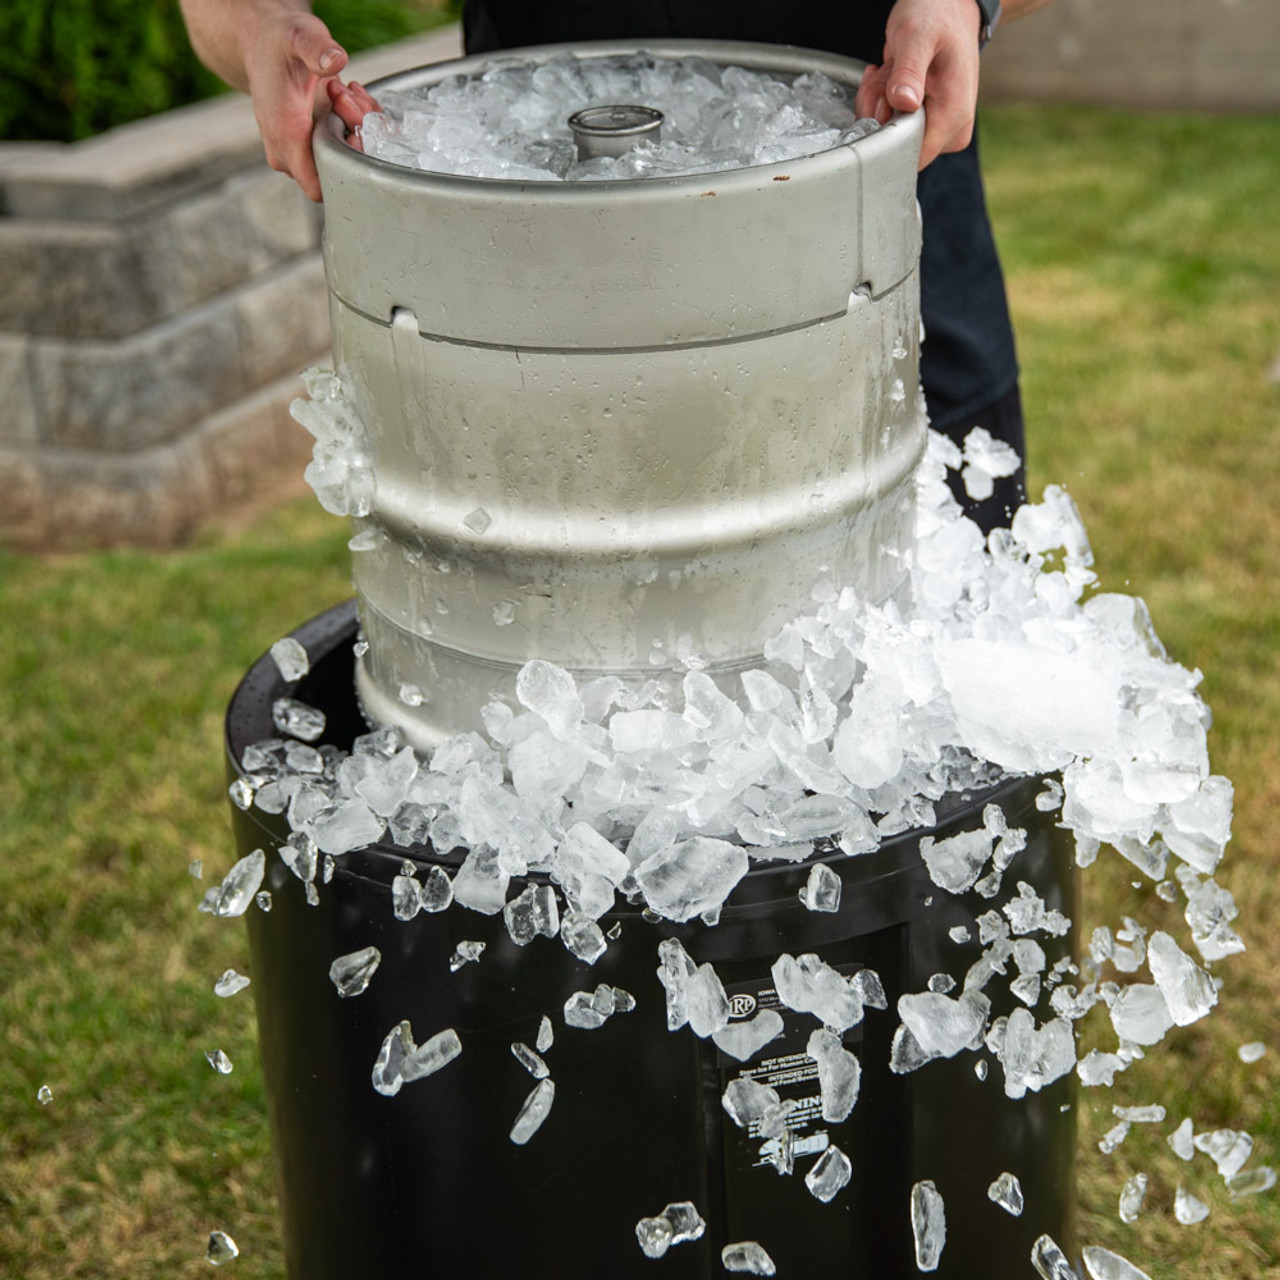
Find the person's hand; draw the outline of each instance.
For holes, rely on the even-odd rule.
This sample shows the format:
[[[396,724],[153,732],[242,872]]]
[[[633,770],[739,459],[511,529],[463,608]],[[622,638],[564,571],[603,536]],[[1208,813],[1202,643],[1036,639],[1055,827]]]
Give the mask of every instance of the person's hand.
[[[327,82],[328,97],[334,111],[342,121],[348,132],[348,144],[357,150],[364,150],[360,134],[361,126],[366,113],[382,110],[379,104],[360,83],[354,81],[344,85],[340,80],[334,79]]]
[[[267,161],[273,169],[291,176],[311,199],[319,202],[322,197],[310,143],[315,120],[330,108],[330,87],[347,62],[347,53],[334,41],[325,24],[311,13],[285,12],[266,17],[245,58],[245,71],[258,125],[263,139]]]
[[[886,124],[894,111],[910,112],[926,107],[926,124],[920,160],[922,169],[941,153],[962,150],[971,141],[977,99],[981,13],[975,0],[898,0],[888,18],[883,63],[867,67],[854,104],[858,114]]]

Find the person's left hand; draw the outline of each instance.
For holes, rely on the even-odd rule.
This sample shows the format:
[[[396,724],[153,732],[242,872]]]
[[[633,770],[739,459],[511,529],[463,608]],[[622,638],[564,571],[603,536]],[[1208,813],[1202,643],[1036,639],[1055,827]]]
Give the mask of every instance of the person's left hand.
[[[359,132],[366,113],[382,110],[379,104],[364,87],[355,81],[345,84],[335,78],[327,82],[327,90],[332,108],[348,129],[348,144],[358,150],[364,149]]]
[[[867,67],[854,106],[858,114],[886,124],[894,111],[911,112],[926,107],[926,125],[919,166],[923,170],[938,154],[965,149],[972,137],[977,98],[981,12],[974,0],[897,0],[888,20],[883,63]]]

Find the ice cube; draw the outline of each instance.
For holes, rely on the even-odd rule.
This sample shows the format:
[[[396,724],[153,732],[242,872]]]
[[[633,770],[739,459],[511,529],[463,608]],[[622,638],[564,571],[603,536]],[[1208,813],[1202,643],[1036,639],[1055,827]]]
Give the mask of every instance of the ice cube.
[[[517,946],[525,946],[537,936],[555,937],[560,931],[560,918],[554,890],[550,885],[529,885],[515,898],[507,902],[504,907],[504,917],[509,934]]]
[[[823,1119],[830,1123],[840,1123],[846,1119],[856,1103],[860,1088],[860,1065],[856,1056],[844,1048],[839,1038],[825,1029],[818,1029],[811,1033],[806,1046],[806,1054],[817,1063]]]
[[[646,859],[635,871],[635,878],[649,908],[670,921],[683,922],[721,905],[748,869],[749,861],[745,849],[724,841],[703,836],[675,843]]]
[[[377,947],[371,945],[337,957],[329,966],[329,977],[340,997],[349,998],[363,994],[381,962],[381,953]]]
[[[1020,1216],[1024,1207],[1024,1198],[1019,1179],[1013,1174],[1006,1171],[990,1184],[987,1193],[989,1199],[1012,1216]]]
[[[275,642],[270,649],[270,655],[277,667],[283,680],[287,682],[293,682],[299,680],[308,674],[310,667],[307,651],[295,637],[287,636]]]
[[[729,1019],[729,1002],[723,986],[711,964],[703,964],[698,967],[685,983],[685,999],[688,1023],[694,1034],[702,1038],[707,1038],[727,1027]]]
[[[306,742],[313,742],[319,739],[325,731],[326,718],[323,712],[295,699],[283,697],[275,700],[272,707],[273,722],[278,731]]]
[[[1175,1194],[1174,1212],[1176,1221],[1182,1225],[1193,1225],[1202,1221],[1209,1216],[1210,1211],[1208,1206],[1203,1202],[1179,1185]]]
[[[664,1256],[672,1243],[672,1229],[669,1223],[663,1216],[642,1218],[638,1221],[635,1228],[636,1237],[642,1251],[647,1258],[656,1259]]]
[[[839,910],[842,887],[842,880],[830,867],[822,863],[817,863],[811,869],[807,880],[799,895],[801,901],[808,910],[815,912],[834,913]]]
[[[581,912],[570,910],[565,913],[561,923],[561,937],[567,950],[587,964],[594,964],[606,950],[607,945],[602,931],[597,923],[588,915]]]
[[[1099,1150],[1104,1154],[1112,1154],[1127,1138],[1130,1128],[1129,1123],[1122,1121],[1114,1126],[1103,1135],[1098,1144]]]
[[[1164,1106],[1157,1104],[1137,1106],[1112,1106],[1113,1114],[1118,1118],[1131,1123],[1159,1123],[1164,1121],[1166,1117],[1166,1110]]]
[[[262,890],[255,895],[255,902],[261,912],[268,913],[271,911],[273,903],[272,897],[270,891]]]
[[[540,1021],[535,1043],[535,1047],[539,1053],[546,1053],[552,1046],[554,1042],[554,1028],[549,1016],[543,1015]]]
[[[336,855],[371,845],[381,838],[385,830],[385,822],[373,813],[361,798],[353,798],[344,802],[331,812],[316,820],[311,829],[311,834],[320,852]]]
[[[420,884],[419,894],[421,909],[430,913],[437,913],[446,909],[451,905],[454,895],[453,885],[444,869],[433,864],[429,869],[425,878]]]
[[[706,1224],[693,1202],[670,1202],[663,1210],[660,1216],[668,1222],[672,1232],[671,1243],[675,1245],[697,1241],[705,1232]]]
[[[546,1078],[549,1074],[549,1070],[545,1062],[539,1054],[521,1042],[516,1042],[511,1045],[512,1054],[521,1065],[536,1079],[540,1080]]]
[[[1124,1223],[1130,1224],[1136,1221],[1143,1207],[1149,1183],[1148,1175],[1139,1172],[1127,1180],[1120,1194],[1119,1201],[1119,1216]]]
[[[218,887],[209,891],[201,909],[207,909],[217,916],[227,918],[243,915],[259,889],[265,872],[265,854],[259,848],[240,859],[227,873]]]
[[[1148,960],[1153,978],[1165,1000],[1174,1023],[1180,1026],[1186,1026],[1204,1017],[1217,1002],[1217,992],[1211,977],[1184,953],[1169,934],[1157,931],[1150,939],[1148,945]]]
[[[458,943],[450,957],[449,966],[451,972],[456,972],[468,963],[478,962],[486,946],[485,941],[463,940]]]
[[[725,1053],[739,1061],[749,1061],[766,1045],[782,1034],[784,1025],[782,1017],[775,1010],[764,1009],[749,1021],[733,1022],[713,1034],[714,1043]]]
[[[392,883],[392,894],[393,912],[396,919],[402,921],[413,920],[422,908],[422,887],[416,878],[403,874],[395,876]]]
[[[1175,1022],[1163,994],[1157,986],[1145,984],[1133,984],[1123,988],[1111,1006],[1110,1013],[1112,1024],[1120,1039],[1146,1046],[1158,1044]]]
[[[517,676],[516,693],[521,704],[542,717],[548,728],[558,738],[563,739],[571,737],[580,725],[584,712],[584,706],[573,677],[565,670],[541,659],[534,659],[523,666]]]
[[[1194,1157],[1195,1151],[1193,1121],[1189,1118],[1185,1118],[1167,1139],[1168,1144],[1177,1156],[1185,1161],[1189,1161]]]
[[[471,850],[453,879],[454,899],[463,906],[486,915],[494,915],[503,909],[510,875],[500,867],[497,853],[492,848],[480,847]]]
[[[554,1081],[548,1077],[539,1082],[527,1097],[517,1115],[510,1133],[510,1140],[517,1145],[525,1145],[546,1120],[554,1100],[555,1092]]]
[[[722,1107],[738,1128],[747,1129],[753,1123],[758,1123],[770,1109],[780,1106],[779,1095],[774,1089],[745,1076],[740,1076],[731,1081],[722,1094]]]
[[[772,965],[771,974],[779,1000],[787,1007],[797,1012],[813,1014],[826,1026],[837,1032],[842,1032],[861,1021],[863,1016],[863,995],[860,987],[811,953],[797,958],[785,953]]]
[[[1120,1255],[1099,1246],[1085,1246],[1082,1252],[1085,1268],[1091,1280],[1150,1280],[1149,1276]]]
[[[43,1106],[49,1105],[53,1099],[53,1093],[51,1089],[48,1085],[41,1085],[37,1092],[37,1100]]]
[[[944,1200],[931,1180],[921,1180],[912,1187],[910,1199],[910,1217],[913,1235],[917,1269],[922,1272],[935,1271],[938,1266],[946,1243],[946,1225]]]
[[[992,854],[994,843],[991,833],[982,828],[974,831],[964,832],[940,841],[928,836],[922,837],[919,843],[920,852],[933,883],[948,892],[958,894],[965,892],[975,884]]]
[[[732,1273],[743,1273],[761,1276],[775,1276],[776,1266],[768,1254],[756,1241],[744,1241],[727,1244],[721,1251],[721,1262],[726,1271]]]
[[[1031,1253],[1031,1261],[1037,1273],[1044,1280],[1079,1280],[1079,1276],[1055,1241],[1048,1234],[1043,1234],[1034,1241]]]
[[[220,1074],[226,1075],[232,1073],[233,1065],[230,1059],[221,1049],[206,1051],[206,1058],[213,1069]]]
[[[1248,1133],[1227,1129],[1223,1129],[1197,1134],[1194,1139],[1196,1149],[1208,1155],[1216,1163],[1219,1174],[1228,1179],[1240,1172],[1252,1153],[1253,1139]]]
[[[250,979],[233,969],[227,969],[217,981],[214,987],[215,995],[222,997],[230,997],[250,986]]]
[[[1271,1167],[1263,1166],[1254,1169],[1234,1174],[1226,1178],[1227,1191],[1234,1201],[1253,1194],[1257,1194],[1271,1190],[1277,1183],[1276,1173]]]
[[[215,1266],[224,1265],[239,1256],[239,1250],[233,1238],[222,1230],[214,1230],[209,1237],[206,1252],[206,1261]]]
[[[460,1054],[462,1047],[456,1032],[450,1028],[436,1034],[421,1046],[415,1044],[410,1023],[406,1020],[399,1023],[385,1038],[372,1072],[372,1080],[375,1090],[385,1096],[395,1096],[404,1084],[422,1079],[437,1072]]]
[[[956,999],[932,991],[916,994],[905,994],[898,999],[898,1014],[922,1051],[933,1057],[951,1057],[965,1049],[978,1047],[990,1010],[990,1001],[980,993],[964,992]]]
[[[1253,1041],[1241,1045],[1237,1051],[1239,1059],[1244,1063],[1251,1064],[1258,1062],[1267,1053],[1267,1047],[1263,1042]]]
[[[812,1195],[821,1202],[828,1203],[847,1185],[851,1178],[852,1166],[848,1156],[836,1146],[829,1145],[805,1176],[805,1185]]]

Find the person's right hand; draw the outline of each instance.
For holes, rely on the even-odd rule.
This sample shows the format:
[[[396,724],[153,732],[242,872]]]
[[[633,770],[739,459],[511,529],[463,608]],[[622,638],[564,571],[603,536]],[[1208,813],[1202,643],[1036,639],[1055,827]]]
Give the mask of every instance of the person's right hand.
[[[245,58],[245,69],[258,125],[263,139],[267,161],[273,169],[291,176],[312,200],[321,201],[322,195],[310,144],[315,120],[330,107],[331,87],[347,62],[347,53],[335,42],[324,22],[310,13],[288,12],[266,16]],[[337,108],[349,127],[353,127],[341,108]]]

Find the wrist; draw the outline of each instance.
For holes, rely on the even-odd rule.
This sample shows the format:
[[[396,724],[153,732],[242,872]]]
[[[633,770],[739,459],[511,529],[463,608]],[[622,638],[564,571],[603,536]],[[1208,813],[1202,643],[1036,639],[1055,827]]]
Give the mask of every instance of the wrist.
[[[1001,5],[1000,0],[975,0],[981,15],[981,24],[979,32],[979,47],[984,48],[991,38],[999,22],[1001,15]]]

